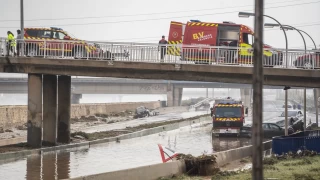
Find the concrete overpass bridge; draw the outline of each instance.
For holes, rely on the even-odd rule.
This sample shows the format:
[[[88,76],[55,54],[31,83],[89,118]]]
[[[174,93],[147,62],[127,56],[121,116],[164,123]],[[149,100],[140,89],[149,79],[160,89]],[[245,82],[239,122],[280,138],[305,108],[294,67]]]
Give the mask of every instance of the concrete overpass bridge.
[[[160,94],[167,95],[170,101],[170,94],[169,87],[173,89],[182,89],[179,97],[183,97],[181,95],[197,97],[200,96],[199,91],[183,91],[183,88],[206,88],[207,92],[201,93],[201,96],[208,96],[208,88],[212,89],[213,93],[213,89],[224,88],[241,89],[241,91],[250,91],[252,84],[227,83],[209,82],[185,81],[163,80],[150,80],[138,79],[116,78],[80,78],[74,77],[71,79],[72,99],[72,104],[80,103],[79,102],[83,94],[116,94],[121,95],[126,94]],[[0,77],[0,93],[23,94],[28,92],[28,80],[27,76],[18,78],[16,77]],[[283,86],[265,86],[264,89],[283,89]],[[181,104],[181,99],[177,102],[168,102],[168,105],[172,105],[172,106]]]
[[[70,121],[71,87],[71,76],[113,77],[120,78],[169,80],[184,81],[215,82],[248,84],[252,84],[252,74],[253,70],[250,62],[240,63],[237,58],[229,59],[232,66],[221,63],[220,59],[227,58],[218,56],[227,49],[221,49],[214,47],[206,47],[205,51],[213,52],[219,51],[218,55],[209,54],[208,60],[204,61],[195,60],[195,64],[186,63],[178,61],[176,57],[169,56],[165,61],[160,60],[158,55],[154,55],[157,45],[148,46],[144,45],[118,46],[118,50],[122,50],[126,48],[130,48],[130,55],[128,59],[113,59],[109,61],[103,61],[104,57],[94,56],[91,52],[86,54],[86,60],[76,60],[72,58],[73,54],[57,51],[50,57],[46,52],[35,48],[37,45],[34,41],[30,47],[30,42],[25,42],[24,47],[26,47],[28,52],[33,51],[33,55],[45,57],[18,58],[10,57],[0,57],[0,72],[11,73],[24,73],[28,75],[28,144],[34,147],[40,147],[43,141],[49,143],[56,144],[57,142],[64,143],[70,143]],[[292,65],[296,65],[293,57],[290,62],[281,62],[279,68],[264,68],[264,84],[272,86],[286,86],[319,88],[320,71],[312,69],[305,70],[292,68]],[[174,102],[179,101],[182,88],[173,89],[170,85],[167,90]],[[193,52],[202,52],[202,47],[187,47]],[[279,65],[279,61],[272,65],[273,59],[268,59],[268,65],[271,66]],[[228,54],[236,55],[238,50],[231,49]],[[61,47],[65,47],[66,41],[60,43]],[[318,67],[318,64],[312,64],[312,68]],[[206,65],[199,65],[199,63],[209,63]],[[182,46],[170,47],[178,49]],[[311,57],[313,57],[312,52],[308,52]],[[59,46],[58,40],[55,45]],[[107,43],[105,47],[110,47]],[[117,48],[117,46],[112,46],[112,48]]]

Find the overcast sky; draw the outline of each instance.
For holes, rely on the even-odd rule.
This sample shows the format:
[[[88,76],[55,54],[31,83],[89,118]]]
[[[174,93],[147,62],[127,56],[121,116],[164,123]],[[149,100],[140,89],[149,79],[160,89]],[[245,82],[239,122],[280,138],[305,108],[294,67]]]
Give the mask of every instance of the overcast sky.
[[[208,22],[213,22],[232,21],[239,24],[244,24],[253,27],[253,18],[245,19],[238,17],[238,12],[243,11],[254,12],[253,0],[164,0],[115,0],[57,0],[53,1],[41,0],[25,0],[25,27],[48,27],[53,26],[62,28],[78,38],[88,40],[134,42],[156,42],[160,39],[161,35],[168,35],[169,31],[169,25],[171,20],[185,22],[191,19],[196,19]],[[265,3],[265,14],[272,16],[284,24],[289,24],[307,32],[312,36],[318,45],[320,45],[320,1],[312,0],[267,0]],[[0,36],[5,36],[8,29],[16,34],[16,29],[20,27],[20,0],[0,0],[1,4],[0,9]],[[285,48],[285,42],[283,32],[278,29],[271,30],[266,28],[264,43],[272,45],[274,47]],[[299,34],[293,31],[288,31],[289,48],[303,48],[303,42]],[[308,47],[312,48],[314,46],[307,36],[306,39]],[[274,23],[271,19],[265,19],[265,22]]]

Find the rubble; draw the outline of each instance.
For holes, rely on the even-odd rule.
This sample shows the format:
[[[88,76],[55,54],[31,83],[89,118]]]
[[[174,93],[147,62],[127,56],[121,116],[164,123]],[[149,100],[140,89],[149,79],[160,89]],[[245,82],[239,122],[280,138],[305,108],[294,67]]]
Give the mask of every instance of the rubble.
[[[177,156],[177,160],[184,160],[186,165],[187,175],[191,175],[204,176],[213,175],[220,171],[220,169],[216,167],[216,155],[208,155],[204,154],[200,156],[196,157],[193,156],[189,154],[185,155],[186,154],[180,154]]]

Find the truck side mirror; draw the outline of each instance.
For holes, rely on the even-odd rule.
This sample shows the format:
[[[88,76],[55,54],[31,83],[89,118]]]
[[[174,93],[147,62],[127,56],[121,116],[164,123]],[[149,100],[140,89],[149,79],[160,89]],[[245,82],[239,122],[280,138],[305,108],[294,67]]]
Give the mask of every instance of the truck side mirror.
[[[246,107],[245,112],[246,116],[248,113],[248,107]]]

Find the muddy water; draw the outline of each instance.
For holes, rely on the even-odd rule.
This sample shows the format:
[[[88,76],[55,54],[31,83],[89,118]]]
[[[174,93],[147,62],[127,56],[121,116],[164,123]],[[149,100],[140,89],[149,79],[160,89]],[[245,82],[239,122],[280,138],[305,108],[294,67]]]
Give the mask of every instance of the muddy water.
[[[0,169],[1,179],[11,180],[22,179],[34,180],[37,179],[60,179],[69,178],[92,174],[118,170],[159,163],[162,163],[159,151],[157,144],[159,143],[175,150],[178,152],[196,155],[200,155],[203,153],[211,153],[231,149],[250,144],[249,139],[223,138],[212,138],[211,133],[211,123],[207,125],[188,127],[173,131],[161,133],[144,137],[128,140],[121,141],[120,143],[113,142],[99,145],[74,151],[48,153],[41,155],[35,155],[13,162],[0,164]]]
[[[31,156],[12,162],[0,163],[0,179],[11,180],[28,179],[26,180],[49,179],[62,179],[75,177],[118,170],[159,163],[162,163],[159,151],[157,144],[159,143],[173,149],[178,152],[197,156],[203,153],[211,153],[235,148],[251,144],[250,139],[242,138],[241,139],[224,137],[218,138],[213,138],[211,134],[211,124],[198,126],[186,127],[176,130],[118,142],[113,142],[76,150],[71,150],[64,152],[57,152]],[[270,112],[263,115],[270,116]],[[274,108],[271,106],[265,109]]]

